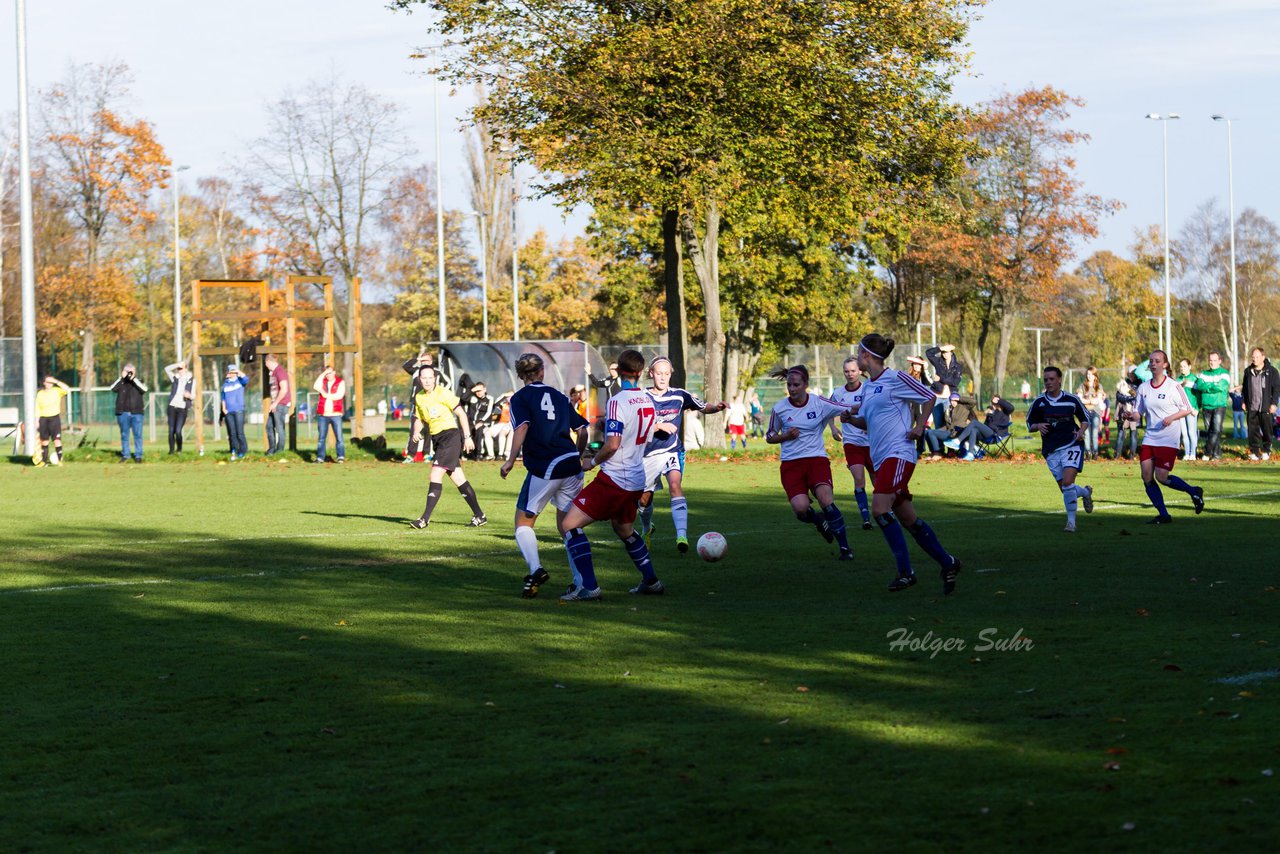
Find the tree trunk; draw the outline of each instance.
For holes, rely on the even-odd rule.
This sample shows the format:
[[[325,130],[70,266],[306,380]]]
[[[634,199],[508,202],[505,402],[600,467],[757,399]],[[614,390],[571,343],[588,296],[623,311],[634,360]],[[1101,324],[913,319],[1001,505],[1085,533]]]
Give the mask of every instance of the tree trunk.
[[[718,241],[720,218],[717,200],[708,199],[703,219],[704,232],[702,238],[698,237],[696,223],[691,212],[682,212],[679,218],[680,229],[688,254],[698,278],[703,294],[705,326],[704,400],[723,400],[723,387],[725,336],[720,306],[718,258]],[[724,449],[723,413],[707,415],[705,422],[706,446],[715,449]]]
[[[726,348],[725,369],[724,399],[731,402],[738,395],[742,364],[742,351],[735,334],[735,342]]]
[[[91,326],[84,331],[82,338],[82,355],[80,369],[81,380],[80,384],[82,413],[81,418],[81,424],[88,423],[92,415],[91,410],[91,402],[94,368],[95,332]]]
[[[999,338],[995,363],[995,393],[1004,395],[1003,389],[1010,347],[1015,333],[1018,320],[1015,301],[1007,300],[1003,304],[998,325]]]
[[[686,313],[682,262],[683,258],[679,232],[679,211],[668,210],[663,213],[662,233],[663,237],[663,270],[668,337],[668,354],[673,366],[672,387],[686,388],[687,378],[686,358],[688,349]]]

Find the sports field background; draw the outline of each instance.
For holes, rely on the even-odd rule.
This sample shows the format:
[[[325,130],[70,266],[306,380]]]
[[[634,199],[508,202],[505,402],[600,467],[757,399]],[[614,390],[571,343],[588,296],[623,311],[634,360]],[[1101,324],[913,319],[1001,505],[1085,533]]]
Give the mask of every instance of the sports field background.
[[[878,531],[860,531],[848,475],[837,468],[837,491],[858,560],[849,565],[786,508],[774,462],[692,454],[686,479],[693,536],[714,528],[729,537],[729,559],[713,566],[673,551],[666,496],[660,496],[654,561],[669,595],[642,599],[625,594],[637,574],[606,528],[591,528],[605,602],[567,606],[555,601],[567,570],[549,518],[540,521],[543,560],[554,580],[535,601],[518,598],[524,569],[509,527],[518,480],[500,481],[495,463],[467,467],[492,523],[472,531],[463,499],[448,486],[428,532],[406,526],[422,509],[427,470],[351,454],[345,467],[206,459],[117,465],[109,443],[55,469],[0,464],[0,630],[9,700],[3,710],[0,845],[5,850],[342,850],[464,848],[542,850],[1024,848],[1035,845],[1209,848],[1271,847],[1280,832],[1280,751],[1277,521],[1280,478],[1269,465],[1180,463],[1176,473],[1207,488],[1207,511],[1195,517],[1184,495],[1168,492],[1174,525],[1153,528],[1135,463],[1088,463],[1080,481],[1094,485],[1098,510],[1065,535],[1059,494],[1041,462],[923,464],[912,483],[922,515],[966,565],[956,596],[942,598],[935,567],[912,545],[921,585],[889,595],[892,561]],[[964,651],[891,649],[893,631],[965,640]],[[1031,639],[1031,649],[974,651],[983,630]]]

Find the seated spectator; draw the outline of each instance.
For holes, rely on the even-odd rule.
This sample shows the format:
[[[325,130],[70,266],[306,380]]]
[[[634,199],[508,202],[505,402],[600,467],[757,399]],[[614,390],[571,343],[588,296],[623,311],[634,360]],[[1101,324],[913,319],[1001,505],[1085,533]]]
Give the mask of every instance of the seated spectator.
[[[949,405],[944,417],[943,426],[926,430],[924,437],[931,451],[933,459],[941,459],[944,446],[953,450],[959,450],[958,437],[969,424],[972,419],[974,400],[954,393],[949,397]]]
[[[986,411],[984,423],[972,419],[957,438],[957,449],[963,460],[973,460],[979,444],[988,444],[1008,436],[1014,407],[1012,403],[995,395]]]

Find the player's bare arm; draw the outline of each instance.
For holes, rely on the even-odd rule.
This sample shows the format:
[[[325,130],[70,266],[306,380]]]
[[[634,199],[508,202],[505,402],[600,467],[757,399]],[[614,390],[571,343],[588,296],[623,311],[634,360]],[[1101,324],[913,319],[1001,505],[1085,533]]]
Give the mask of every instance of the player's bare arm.
[[[602,464],[616,454],[621,446],[622,439],[621,435],[614,434],[608,436],[600,449],[593,458],[587,461],[583,467],[585,472]]]
[[[505,480],[513,468],[522,448],[529,426],[527,421],[516,428],[513,434],[510,448],[506,459],[500,469],[500,476]]]
[[[471,453],[474,449],[474,442],[471,436],[471,425],[463,407],[459,404],[453,410],[457,416],[463,432],[463,445],[465,453]]]
[[[930,414],[929,409],[912,404],[912,410],[915,416],[915,420],[913,426],[906,434],[907,440],[916,441],[923,437],[926,423]]]

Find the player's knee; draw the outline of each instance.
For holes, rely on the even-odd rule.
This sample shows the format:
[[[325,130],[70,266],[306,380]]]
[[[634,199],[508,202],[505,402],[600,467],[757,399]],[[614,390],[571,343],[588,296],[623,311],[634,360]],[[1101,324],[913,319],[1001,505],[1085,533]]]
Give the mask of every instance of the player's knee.
[[[881,513],[876,515],[875,520],[878,526],[883,529],[889,527],[897,521],[895,516],[890,510],[889,512]]]

